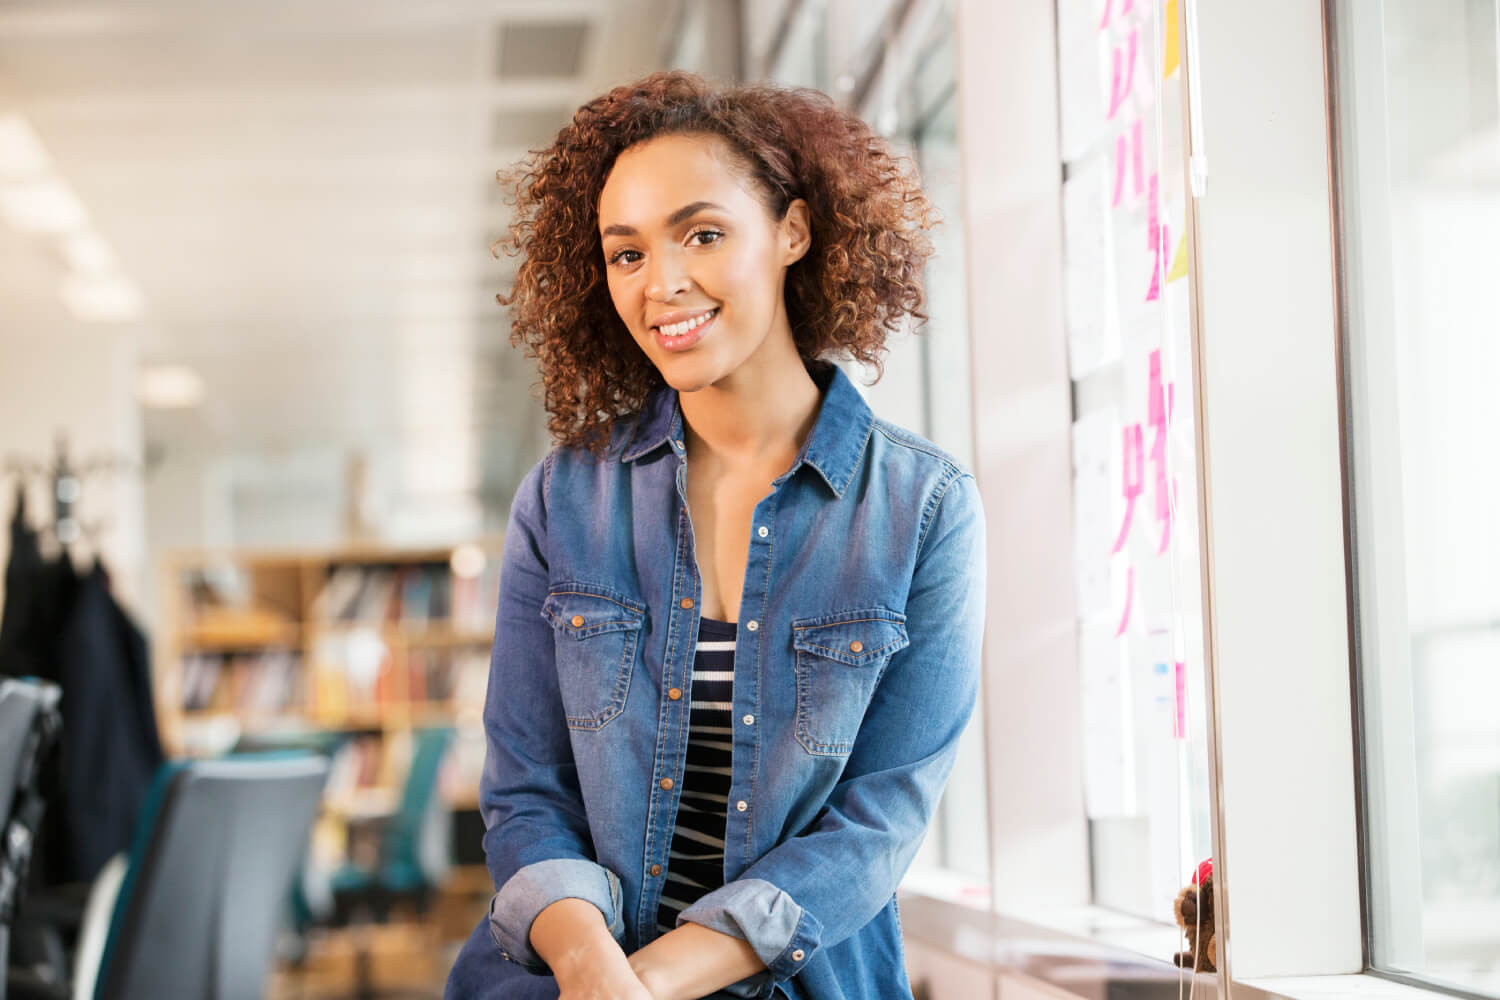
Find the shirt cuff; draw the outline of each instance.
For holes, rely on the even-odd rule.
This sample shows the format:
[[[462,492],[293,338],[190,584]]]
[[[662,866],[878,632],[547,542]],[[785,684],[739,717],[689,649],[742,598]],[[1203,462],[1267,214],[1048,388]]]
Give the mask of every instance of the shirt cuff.
[[[802,970],[812,959],[819,945],[822,930],[821,923],[783,891],[771,883],[760,879],[741,879],[729,883],[704,895],[678,915],[677,925],[690,921],[746,941],[767,967],[767,973],[760,973],[725,990],[735,996],[767,997],[776,983],[790,978]]]
[[[617,875],[595,862],[574,858],[553,858],[532,863],[519,868],[492,898],[489,911],[489,925],[491,936],[505,958],[539,974],[551,971],[530,945],[529,936],[532,923],[547,906],[563,898],[579,898],[594,903],[602,913],[612,936],[618,941],[623,937],[622,889]]]

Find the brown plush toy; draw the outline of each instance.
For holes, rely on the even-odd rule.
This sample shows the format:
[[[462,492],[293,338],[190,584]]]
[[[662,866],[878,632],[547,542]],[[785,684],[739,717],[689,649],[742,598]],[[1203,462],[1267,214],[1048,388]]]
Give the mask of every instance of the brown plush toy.
[[[1214,921],[1213,896],[1213,865],[1211,859],[1203,862],[1195,872],[1191,884],[1178,893],[1173,906],[1174,914],[1187,939],[1187,950],[1174,955],[1174,962],[1180,967],[1190,967],[1197,971],[1215,972],[1218,955]]]

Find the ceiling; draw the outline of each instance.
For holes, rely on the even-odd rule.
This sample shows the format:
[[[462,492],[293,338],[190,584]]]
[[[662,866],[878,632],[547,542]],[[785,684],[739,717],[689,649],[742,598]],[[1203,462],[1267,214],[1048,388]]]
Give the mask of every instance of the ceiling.
[[[141,318],[110,327],[137,336],[143,364],[184,364],[202,376],[207,398],[193,410],[147,412],[147,441],[170,454],[393,447],[420,451],[425,441],[465,438],[469,453],[504,450],[510,438],[537,440],[538,406],[526,393],[534,371],[507,346],[507,325],[493,295],[505,286],[509,265],[488,253],[505,223],[495,172],[549,138],[578,104],[606,88],[656,69],[668,58],[682,0],[423,0],[277,0],[241,5],[162,0],[0,2],[0,112],[24,115],[144,300]],[[57,290],[68,268],[55,240],[9,231],[0,220],[0,295],[3,339],[97,328],[71,316]]]

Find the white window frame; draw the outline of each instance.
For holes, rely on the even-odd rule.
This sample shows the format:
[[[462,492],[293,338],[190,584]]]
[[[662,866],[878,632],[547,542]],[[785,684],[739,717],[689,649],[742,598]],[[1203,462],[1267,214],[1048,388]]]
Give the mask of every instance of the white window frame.
[[[1301,0],[1269,0],[1255,5],[1187,2],[1197,22],[1188,34],[1191,120],[1200,124],[1192,146],[1208,162],[1205,189],[1189,207],[1195,323],[1195,372],[1202,409],[1199,442],[1205,606],[1213,732],[1216,921],[1221,939],[1223,983],[1278,991],[1293,978],[1358,975],[1365,970],[1351,669],[1352,654],[1339,346],[1332,124],[1324,8]]]

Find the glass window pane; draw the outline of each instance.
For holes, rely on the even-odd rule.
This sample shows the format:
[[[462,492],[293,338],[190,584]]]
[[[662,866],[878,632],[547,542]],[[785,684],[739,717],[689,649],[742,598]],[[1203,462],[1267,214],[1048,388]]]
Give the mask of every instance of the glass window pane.
[[[1371,965],[1378,969],[1500,997],[1500,516],[1500,465],[1495,456],[1500,407],[1500,82],[1497,67],[1500,3],[1494,0],[1341,0],[1335,8],[1349,421],[1364,777],[1366,866]]]
[[[1174,897],[1211,851],[1205,684],[1200,584],[1193,387],[1185,233],[1188,192],[1182,142],[1183,89],[1175,31],[1168,33],[1167,15],[1176,5],[1059,0],[1057,12],[1063,182],[1064,315],[1074,402],[1073,456],[1080,682],[1084,733],[1084,796],[1089,828],[1094,903],[1171,924]]]

